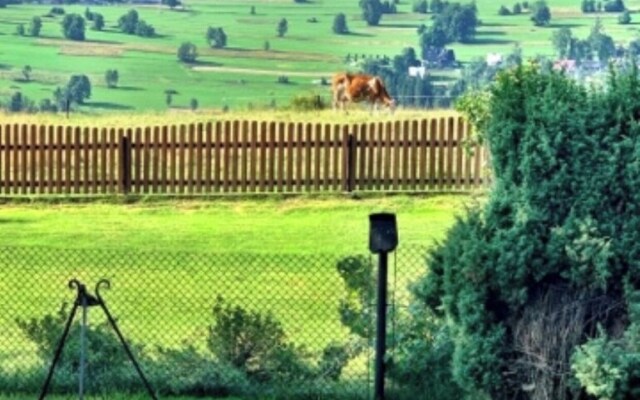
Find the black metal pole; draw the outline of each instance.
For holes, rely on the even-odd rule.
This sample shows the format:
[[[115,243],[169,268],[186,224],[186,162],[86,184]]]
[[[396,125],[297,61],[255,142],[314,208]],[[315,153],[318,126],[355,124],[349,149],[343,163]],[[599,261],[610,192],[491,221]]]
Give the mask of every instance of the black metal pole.
[[[377,291],[377,311],[376,348],[375,371],[375,400],[385,400],[384,380],[385,376],[385,364],[386,340],[386,317],[387,295],[387,282],[388,256],[388,252],[379,252],[379,259],[378,280]]]
[[[150,384],[143,373],[141,368],[135,358],[122,334],[119,329],[115,320],[112,316],[100,294],[100,287],[103,286],[109,288],[110,286],[109,282],[105,280],[100,280],[96,286],[96,294],[99,301],[99,304],[103,310],[108,320],[118,337],[126,353],[133,365],[146,388],[151,398],[155,400],[158,400],[157,397]]]
[[[64,329],[63,334],[58,343],[52,363],[50,367],[44,384],[42,388],[39,400],[43,400],[46,396],[51,379],[56,365],[59,360],[61,354],[72,323],[78,306],[78,301],[76,301],[73,306],[68,318]]]

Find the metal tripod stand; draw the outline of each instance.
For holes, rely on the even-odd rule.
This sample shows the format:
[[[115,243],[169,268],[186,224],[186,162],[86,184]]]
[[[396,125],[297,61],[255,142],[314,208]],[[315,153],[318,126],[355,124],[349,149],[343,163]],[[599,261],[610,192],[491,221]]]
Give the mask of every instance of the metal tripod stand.
[[[82,307],[82,323],[80,329],[81,334],[80,351],[79,390],[79,399],[83,400],[84,396],[85,352],[86,336],[87,314],[87,308],[94,306],[100,306],[104,312],[111,326],[117,335],[126,353],[133,364],[138,374],[145,386],[151,398],[157,400],[156,396],[120,331],[115,321],[101,296],[100,291],[102,287],[110,289],[110,282],[105,279],[100,280],[96,285],[95,290],[96,296],[93,296],[87,292],[85,285],[76,279],[71,279],[68,284],[70,289],[77,289],[77,297],[72,308],[65,326],[63,334],[57,346],[54,357],[38,400],[43,400],[46,396],[55,367],[60,357],[71,326],[78,307]]]

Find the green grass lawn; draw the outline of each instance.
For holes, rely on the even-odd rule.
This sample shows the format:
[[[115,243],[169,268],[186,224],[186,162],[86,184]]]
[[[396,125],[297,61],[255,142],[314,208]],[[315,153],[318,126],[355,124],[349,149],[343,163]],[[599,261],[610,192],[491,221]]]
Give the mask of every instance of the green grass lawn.
[[[172,100],[175,107],[187,108],[192,98],[197,99],[201,108],[216,110],[228,105],[233,109],[287,105],[293,95],[313,93],[328,96],[328,88],[317,84],[318,79],[349,67],[343,61],[347,54],[395,56],[408,46],[418,48],[417,26],[431,24],[431,15],[412,13],[413,1],[401,1],[397,6],[399,13],[384,15],[379,26],[370,28],[363,21],[356,1],[329,0],[298,4],[291,1],[274,2],[269,0],[242,1],[218,0],[188,0],[184,10],[171,11],[166,7],[138,7],[140,18],[156,27],[157,37],[148,38],[126,35],[117,30],[117,19],[131,9],[130,5],[91,7],[92,11],[103,14],[107,23],[103,32],[87,29],[86,42],[73,42],[63,38],[60,26],[61,17],[43,17],[44,26],[40,38],[15,36],[17,23],[28,24],[32,17],[45,15],[52,6],[32,4],[12,5],[0,10],[0,33],[3,45],[0,51],[0,97],[7,97],[18,89],[35,101],[50,97],[54,88],[65,84],[72,74],[87,74],[93,83],[92,96],[83,111],[93,113],[118,112],[136,110],[166,110],[164,90],[173,89],[179,91]],[[528,13],[511,16],[498,16],[498,9],[501,4],[511,7],[515,4],[478,0],[477,5],[482,24],[474,41],[467,44],[452,44],[458,59],[464,62],[491,52],[509,53],[517,43],[527,58],[539,54],[554,56],[550,38],[555,29],[569,26],[576,37],[585,38],[598,17],[607,32],[621,45],[638,36],[638,21],[619,26],[616,13],[581,14],[579,1],[565,0],[550,2],[552,19],[549,27],[534,27]],[[197,45],[199,56],[196,68],[179,63],[176,57],[177,47],[188,40]],[[205,41],[205,32],[209,26],[223,27],[228,38],[227,49],[211,49]],[[345,12],[351,35],[334,35],[331,30],[334,15]],[[108,89],[104,81],[105,70],[115,68],[120,72],[119,89]],[[289,29],[284,38],[277,37],[276,26],[281,18],[287,18]],[[21,71],[28,63],[33,69],[31,82],[24,82]],[[85,5],[64,5],[67,13],[84,13]],[[639,18],[636,5],[628,1],[633,20]],[[280,75],[289,75],[290,84],[277,84]],[[270,51],[263,50],[266,40],[270,46]],[[255,15],[250,14],[251,5],[256,7]],[[308,22],[314,16],[318,22]]]
[[[391,273],[391,285],[399,300],[406,291],[406,283],[425,272],[424,250],[442,237],[465,206],[477,200],[470,196],[441,195],[437,196],[394,196],[359,199],[335,196],[320,198],[299,197],[290,199],[246,199],[203,201],[159,201],[118,204],[111,203],[65,204],[37,201],[31,204],[7,203],[0,207],[0,290],[6,300],[0,304],[0,348],[5,356],[0,363],[6,368],[28,365],[34,361],[33,347],[17,329],[15,318],[41,317],[47,313],[53,314],[63,301],[72,302],[75,294],[66,287],[68,280],[75,277],[90,285],[105,277],[111,280],[113,289],[103,294],[126,336],[153,349],[154,345],[179,346],[186,341],[202,349],[212,320],[211,308],[217,294],[250,310],[273,313],[282,324],[291,341],[317,352],[331,340],[344,340],[347,332],[338,319],[337,306],[344,293],[344,285],[336,270],[336,262],[346,255],[368,255],[368,215],[373,212],[388,211],[397,213],[401,247],[398,256],[398,268]],[[101,313],[94,311],[92,323],[103,320]]]

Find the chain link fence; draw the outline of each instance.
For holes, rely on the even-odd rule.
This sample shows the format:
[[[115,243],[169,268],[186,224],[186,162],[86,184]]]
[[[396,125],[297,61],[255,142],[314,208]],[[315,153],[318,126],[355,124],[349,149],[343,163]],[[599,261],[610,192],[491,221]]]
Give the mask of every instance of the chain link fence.
[[[160,251],[154,252],[71,250],[0,247],[0,289],[4,297],[0,305],[0,395],[17,399],[35,398],[40,392],[77,295],[67,284],[72,278],[84,282],[91,294],[100,279],[108,279],[112,287],[100,293],[151,385],[160,397],[197,396],[246,398],[329,399],[370,399],[372,395],[375,328],[375,277],[377,258],[366,254],[338,256],[332,255],[216,254]],[[87,309],[85,394],[97,396],[116,393],[126,396],[145,393],[144,387],[100,306]],[[393,351],[395,317],[402,313],[409,301],[408,284],[425,272],[424,248],[402,248],[390,257],[389,296],[390,326],[389,351]],[[52,394],[72,395],[78,391],[81,313],[78,309],[48,391]]]

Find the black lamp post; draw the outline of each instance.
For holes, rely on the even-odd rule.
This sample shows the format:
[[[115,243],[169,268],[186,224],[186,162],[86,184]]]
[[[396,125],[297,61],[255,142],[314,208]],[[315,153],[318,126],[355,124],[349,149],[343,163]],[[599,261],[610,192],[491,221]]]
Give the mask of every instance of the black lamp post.
[[[375,375],[375,400],[385,400],[384,384],[385,370],[385,365],[384,361],[386,349],[386,317],[387,295],[387,285],[388,253],[394,250],[398,243],[398,238],[395,214],[386,213],[370,214],[370,235],[369,247],[371,252],[379,254],[379,260],[377,294],[377,309],[376,346]]]

